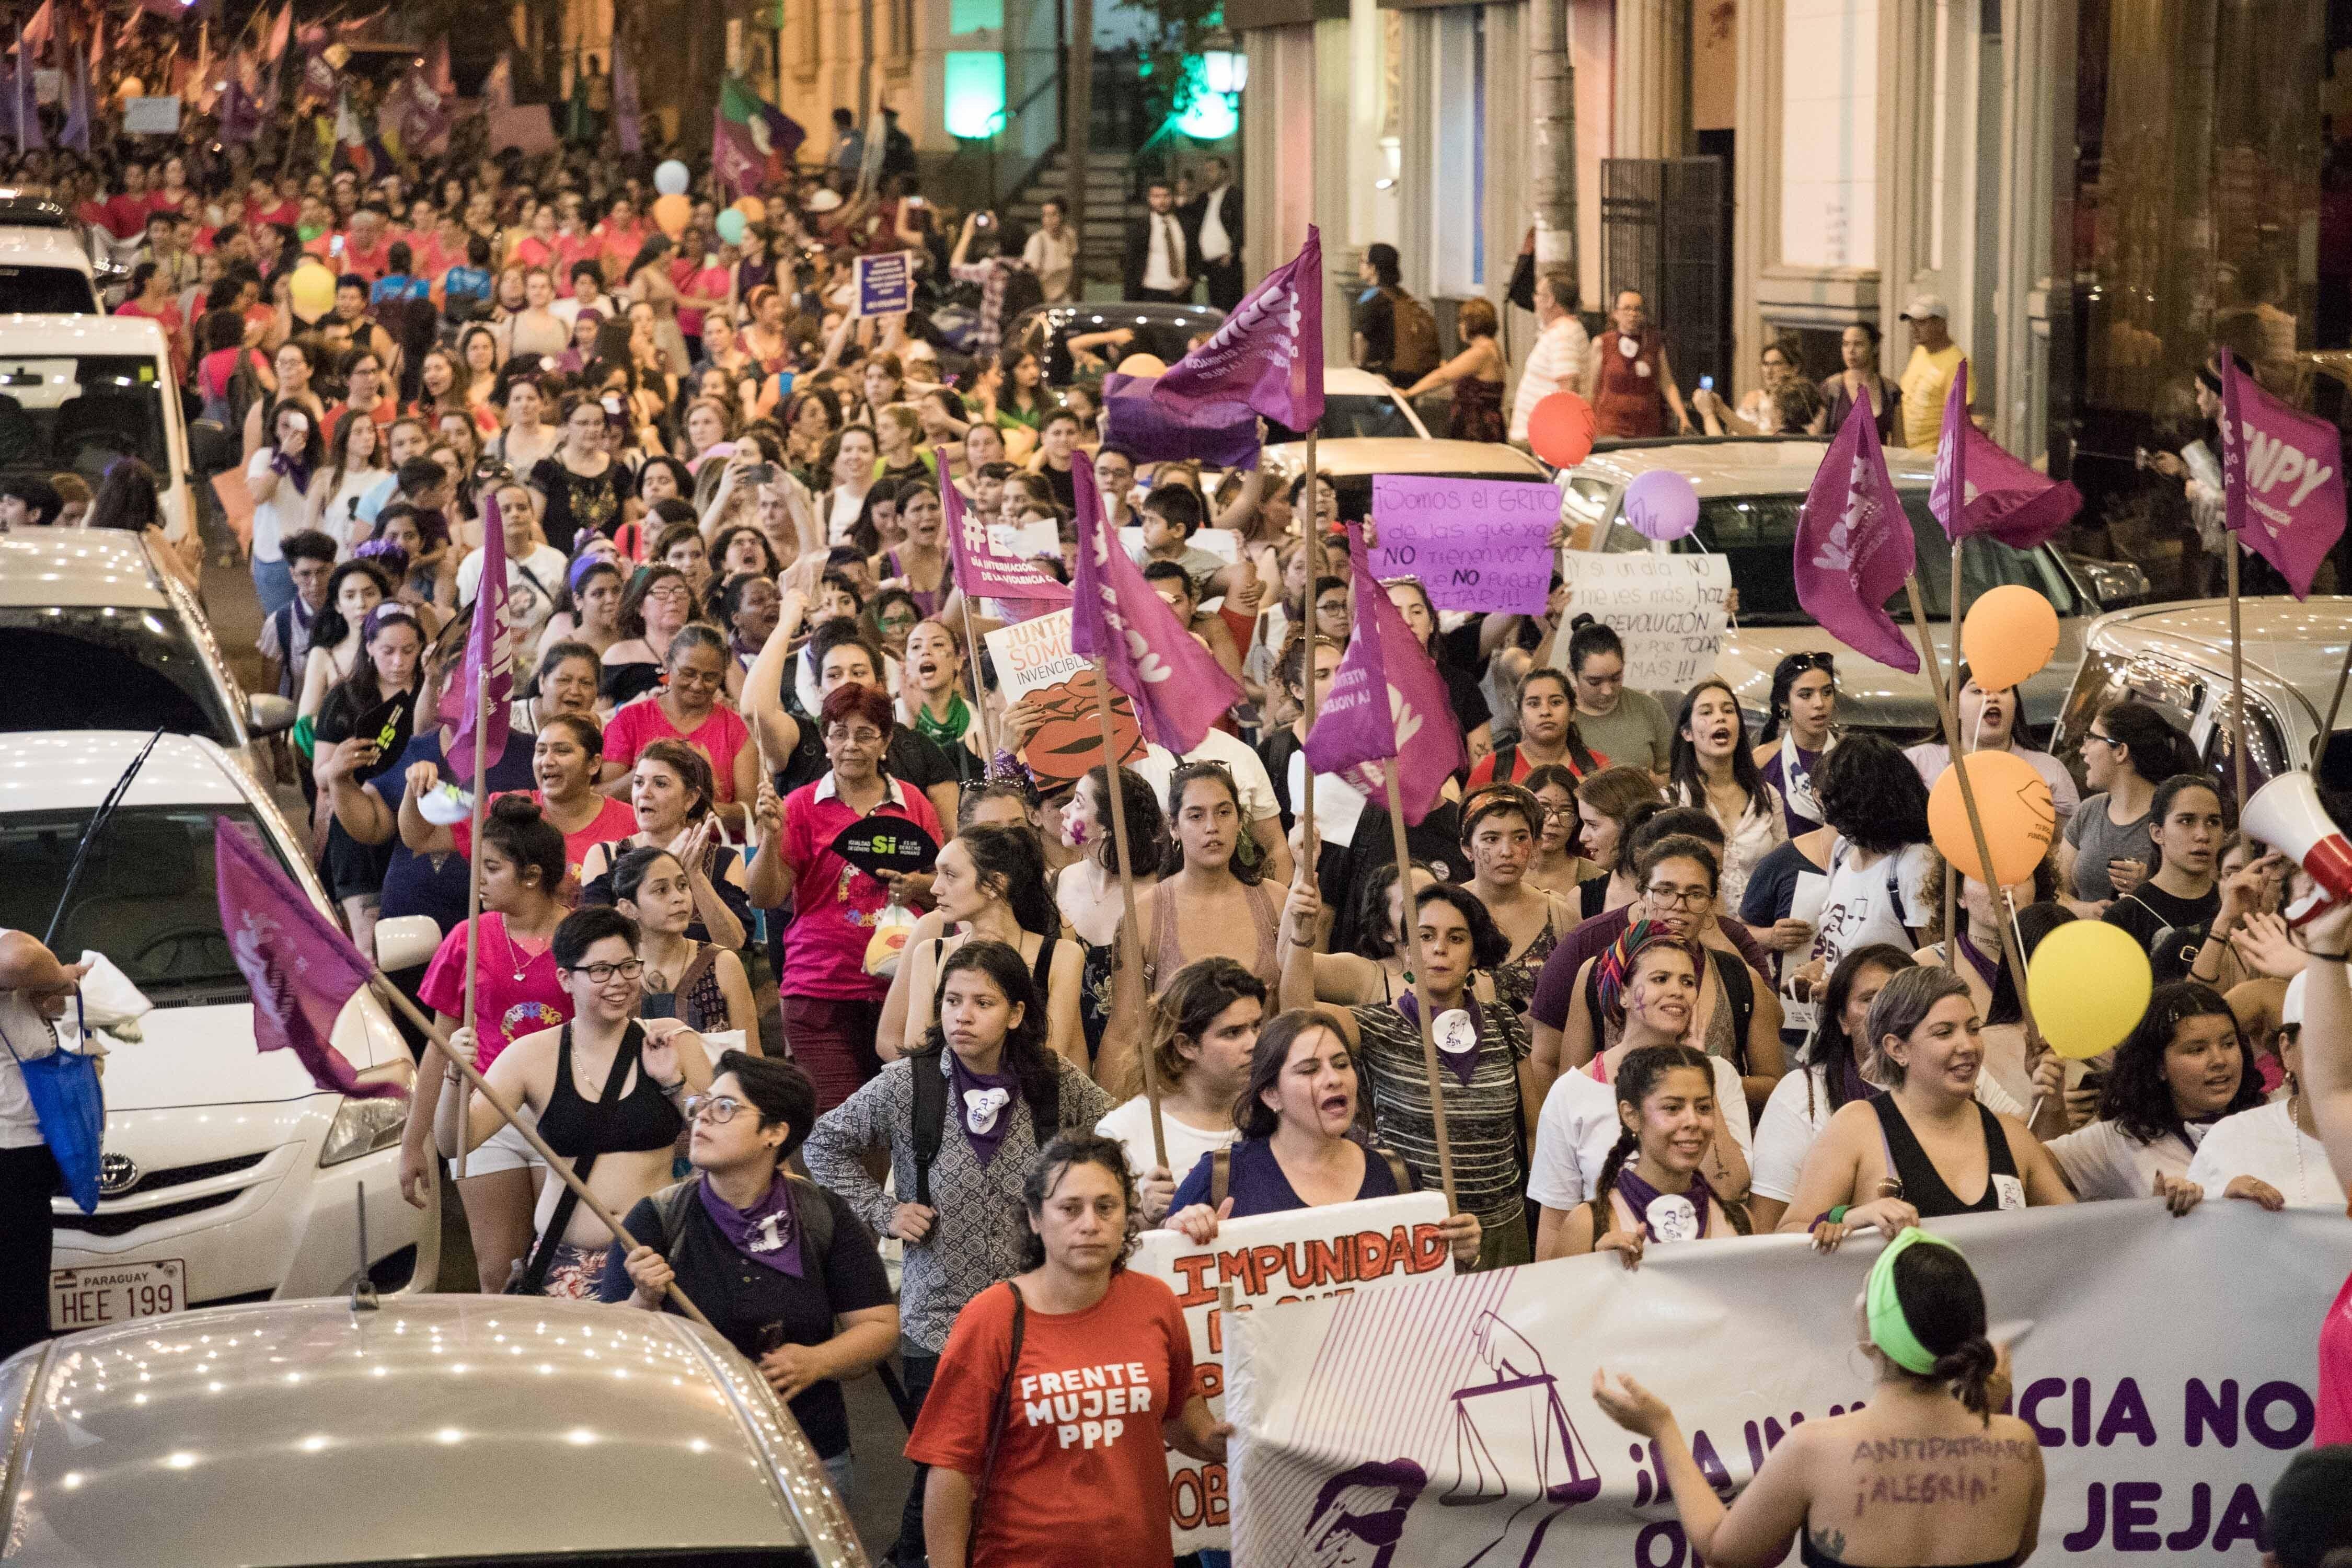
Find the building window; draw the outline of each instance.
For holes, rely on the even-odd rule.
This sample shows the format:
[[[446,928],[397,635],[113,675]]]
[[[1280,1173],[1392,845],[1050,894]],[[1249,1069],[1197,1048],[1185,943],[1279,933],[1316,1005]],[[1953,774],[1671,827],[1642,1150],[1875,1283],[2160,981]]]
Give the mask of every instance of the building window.
[[[1003,54],[984,51],[950,51],[944,58],[944,121],[947,131],[961,138],[984,138],[993,133],[1006,106],[1006,78]]]
[[[1001,30],[1004,24],[1003,0],[950,0],[950,27],[951,34],[961,35],[974,32]]]

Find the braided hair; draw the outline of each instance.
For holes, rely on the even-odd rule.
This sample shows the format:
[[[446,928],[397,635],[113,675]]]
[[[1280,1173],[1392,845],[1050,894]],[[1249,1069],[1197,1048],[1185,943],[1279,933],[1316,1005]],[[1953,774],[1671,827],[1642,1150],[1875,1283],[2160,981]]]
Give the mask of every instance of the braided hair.
[[[1595,1184],[1591,1201],[1601,1212],[1605,1212],[1616,1182],[1625,1164],[1638,1153],[1640,1108],[1668,1072],[1686,1068],[1699,1071],[1713,1089],[1713,1068],[1707,1056],[1696,1048],[1680,1043],[1645,1047],[1627,1053],[1618,1067],[1613,1080],[1617,1105],[1635,1107],[1635,1123],[1626,1126],[1621,1114],[1621,1133],[1603,1163]]]

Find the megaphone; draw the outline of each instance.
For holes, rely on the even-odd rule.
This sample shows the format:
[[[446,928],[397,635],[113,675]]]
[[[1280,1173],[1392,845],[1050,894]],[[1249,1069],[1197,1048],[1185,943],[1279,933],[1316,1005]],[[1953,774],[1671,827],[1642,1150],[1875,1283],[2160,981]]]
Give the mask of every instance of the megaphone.
[[[2352,842],[2321,805],[2313,779],[2306,771],[2285,773],[2261,787],[2246,804],[2240,821],[2245,835],[2271,845],[2298,864],[2315,885],[2314,891],[2284,911],[2290,925],[2300,926],[2328,906],[2352,899]]]

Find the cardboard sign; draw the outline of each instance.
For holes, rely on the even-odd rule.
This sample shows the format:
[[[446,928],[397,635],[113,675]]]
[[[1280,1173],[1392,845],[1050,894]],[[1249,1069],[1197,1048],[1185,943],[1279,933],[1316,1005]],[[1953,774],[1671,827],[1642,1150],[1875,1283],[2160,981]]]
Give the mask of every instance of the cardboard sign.
[[[1625,685],[1640,690],[1682,690],[1713,672],[1727,626],[1727,597],[1731,585],[1728,562],[1717,555],[1564,551],[1563,574],[1571,593],[1571,613],[1591,615],[1617,631],[1626,646]],[[1564,668],[1569,638],[1556,638],[1552,664]]]
[[[1383,474],[1373,479],[1373,517],[1380,543],[1370,552],[1373,574],[1380,578],[1410,577],[1422,583],[1438,610],[1486,611],[1533,616],[1543,611],[1557,556],[1549,542],[1559,522],[1560,494],[1549,484]]]
[[[852,866],[878,879],[884,873],[911,874],[929,870],[936,861],[940,847],[927,831],[911,821],[895,816],[871,816],[850,824],[838,834],[830,847]]]
[[[1073,652],[1071,642],[1072,612],[1067,608],[991,631],[982,639],[997,672],[1002,692],[1008,705],[1031,699],[1046,710],[1047,721],[1023,747],[1022,758],[1043,789],[1075,781],[1104,761],[1095,674],[1090,662]],[[1121,763],[1130,763],[1144,753],[1145,745],[1129,698],[1114,689],[1111,703],[1115,745]]]
[[[879,255],[856,257],[854,263],[854,316],[861,318],[903,314],[911,309],[913,282],[911,258],[902,251]]]
[[[176,96],[134,97],[125,100],[123,128],[126,133],[142,134],[176,134],[180,127],[181,100]]]

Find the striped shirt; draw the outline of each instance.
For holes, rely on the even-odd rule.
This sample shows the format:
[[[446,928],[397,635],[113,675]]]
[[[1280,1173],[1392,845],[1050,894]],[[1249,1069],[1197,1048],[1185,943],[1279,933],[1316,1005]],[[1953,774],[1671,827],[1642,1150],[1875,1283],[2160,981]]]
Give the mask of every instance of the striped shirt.
[[[1489,1228],[1507,1225],[1520,1216],[1525,1179],[1518,1063],[1530,1054],[1530,1038],[1523,1023],[1504,1005],[1480,1007],[1480,1038],[1475,1068],[1466,1087],[1441,1057],[1441,1077],[1459,1204]],[[1419,1028],[1391,1003],[1352,1007],[1360,1037],[1358,1069],[1370,1096],[1376,1140],[1397,1152],[1427,1190],[1440,1187],[1440,1169]]]

